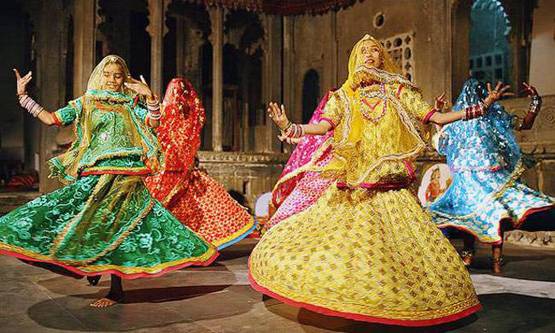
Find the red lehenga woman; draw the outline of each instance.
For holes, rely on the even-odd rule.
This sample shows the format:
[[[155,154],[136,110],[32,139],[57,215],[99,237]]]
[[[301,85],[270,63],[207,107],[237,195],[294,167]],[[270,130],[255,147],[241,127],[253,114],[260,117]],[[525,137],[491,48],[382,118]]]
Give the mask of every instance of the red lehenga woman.
[[[203,237],[219,249],[232,245],[245,237],[252,232],[255,226],[254,220],[243,206],[237,203],[227,192],[224,187],[211,178],[202,170],[197,167],[195,155],[200,146],[200,134],[205,121],[205,113],[201,102],[191,83],[182,78],[174,78],[168,85],[163,103],[163,116],[160,121],[160,126],[155,130],[165,156],[165,164],[161,173],[146,178],[145,182],[151,194],[157,199],[183,223]]]

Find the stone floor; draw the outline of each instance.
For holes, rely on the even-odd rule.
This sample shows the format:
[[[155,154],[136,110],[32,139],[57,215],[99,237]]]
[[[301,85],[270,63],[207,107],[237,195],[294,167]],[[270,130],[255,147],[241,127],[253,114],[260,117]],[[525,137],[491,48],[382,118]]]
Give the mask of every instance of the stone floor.
[[[171,273],[161,278],[125,281],[128,292],[127,303],[102,310],[89,307],[88,303],[106,293],[109,281],[105,280],[95,287],[88,286],[86,281],[59,276],[8,257],[0,256],[0,332],[66,332],[70,331],[135,332],[292,332],[368,332],[372,333],[409,332],[555,332],[555,251],[509,246],[505,249],[507,261],[503,277],[491,276],[488,269],[487,248],[482,248],[472,274],[484,309],[476,315],[465,320],[444,326],[413,329],[392,326],[374,325],[320,315],[306,310],[300,310],[263,296],[250,288],[247,281],[246,263],[248,255],[254,244],[252,240],[247,240],[224,251],[218,261],[210,267],[191,268]]]

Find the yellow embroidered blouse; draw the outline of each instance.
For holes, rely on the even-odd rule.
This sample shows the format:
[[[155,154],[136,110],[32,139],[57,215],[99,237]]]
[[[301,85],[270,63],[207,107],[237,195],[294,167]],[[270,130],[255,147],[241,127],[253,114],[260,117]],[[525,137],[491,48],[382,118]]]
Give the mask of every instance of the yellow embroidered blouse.
[[[326,106],[323,117],[335,126],[335,132],[331,143],[333,147],[333,160],[322,169],[324,175],[331,175],[338,178],[338,185],[369,188],[378,187],[395,187],[406,184],[414,179],[413,159],[425,148],[426,131],[421,125],[428,122],[429,118],[433,113],[432,106],[424,101],[420,92],[413,88],[397,83],[380,83],[358,89],[349,97],[342,88],[333,94]]]

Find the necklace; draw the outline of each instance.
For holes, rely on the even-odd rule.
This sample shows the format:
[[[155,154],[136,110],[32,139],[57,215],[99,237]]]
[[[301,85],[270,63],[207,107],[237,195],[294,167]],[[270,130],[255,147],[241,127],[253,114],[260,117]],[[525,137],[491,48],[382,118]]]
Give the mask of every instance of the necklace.
[[[360,110],[363,116],[374,123],[380,122],[380,119],[384,117],[387,109],[387,97],[385,91],[385,85],[382,83],[379,91],[374,91],[362,90],[360,98]],[[371,114],[374,113],[376,108],[381,102],[382,104],[382,112],[377,116],[375,117]],[[380,98],[375,103],[371,103],[370,100],[376,98]]]

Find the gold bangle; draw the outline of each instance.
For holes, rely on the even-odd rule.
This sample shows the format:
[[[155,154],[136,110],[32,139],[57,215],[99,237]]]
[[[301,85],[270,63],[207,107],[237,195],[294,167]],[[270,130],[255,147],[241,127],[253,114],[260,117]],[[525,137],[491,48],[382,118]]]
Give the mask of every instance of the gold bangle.
[[[284,129],[280,129],[283,131],[287,131],[293,124],[290,120],[288,124]]]

